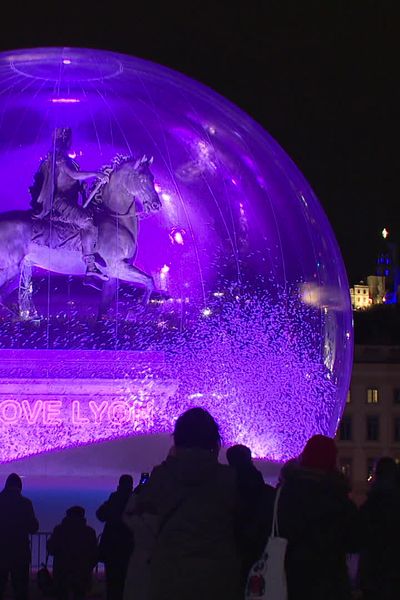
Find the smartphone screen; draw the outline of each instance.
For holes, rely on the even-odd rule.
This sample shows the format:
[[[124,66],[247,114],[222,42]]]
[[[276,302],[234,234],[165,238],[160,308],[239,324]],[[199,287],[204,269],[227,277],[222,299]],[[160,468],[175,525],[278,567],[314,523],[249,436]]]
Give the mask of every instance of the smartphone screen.
[[[148,472],[142,472],[141,475],[139,483],[139,485],[143,485],[144,484],[148,481],[149,477],[150,476]]]

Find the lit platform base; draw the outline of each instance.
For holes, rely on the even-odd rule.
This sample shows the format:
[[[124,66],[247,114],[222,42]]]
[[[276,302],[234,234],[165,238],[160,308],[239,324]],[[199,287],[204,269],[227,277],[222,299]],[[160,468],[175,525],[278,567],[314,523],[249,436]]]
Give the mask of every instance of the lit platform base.
[[[153,352],[36,350],[0,350],[0,464],[39,455],[33,463],[42,465],[42,472],[48,472],[48,465],[54,461],[57,453],[68,448],[77,451],[79,447],[124,438],[165,431],[167,426],[160,416],[167,413],[167,401],[177,390],[177,383],[167,377],[163,353]],[[101,453],[95,452],[98,470],[104,467]],[[87,470],[85,464],[80,463],[82,475],[93,471],[93,465]],[[70,463],[70,474],[75,468]],[[34,467],[38,474],[41,467]]]

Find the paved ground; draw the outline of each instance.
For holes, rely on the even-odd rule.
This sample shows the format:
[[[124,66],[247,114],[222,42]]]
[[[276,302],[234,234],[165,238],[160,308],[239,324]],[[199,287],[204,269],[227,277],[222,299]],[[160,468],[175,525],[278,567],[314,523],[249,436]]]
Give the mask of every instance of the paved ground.
[[[93,586],[91,591],[88,595],[88,599],[99,600],[105,600],[105,588],[103,576],[101,575],[94,577]],[[34,574],[31,579],[30,590],[30,600],[47,600],[47,597],[44,596],[38,588]],[[13,599],[12,588],[9,582],[4,598],[8,600],[9,599]]]

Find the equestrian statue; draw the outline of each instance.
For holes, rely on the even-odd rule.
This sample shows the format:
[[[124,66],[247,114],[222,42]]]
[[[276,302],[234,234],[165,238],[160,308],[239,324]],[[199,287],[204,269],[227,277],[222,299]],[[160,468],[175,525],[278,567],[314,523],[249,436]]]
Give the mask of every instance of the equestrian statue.
[[[154,185],[154,177],[151,171],[152,158],[116,155],[110,164],[97,171],[81,171],[78,164],[70,155],[71,138],[71,128],[58,128],[54,131],[52,148],[40,164],[30,188],[32,209],[25,211],[12,211],[0,214],[0,303],[4,304],[13,290],[19,289],[19,318],[32,319],[35,312],[32,300],[32,286],[31,269],[36,266],[49,271],[70,275],[83,275],[85,284],[103,288],[103,304],[120,280],[144,287],[143,304],[147,303],[155,287],[153,277],[133,265],[137,252],[138,220],[160,210],[161,202]]]

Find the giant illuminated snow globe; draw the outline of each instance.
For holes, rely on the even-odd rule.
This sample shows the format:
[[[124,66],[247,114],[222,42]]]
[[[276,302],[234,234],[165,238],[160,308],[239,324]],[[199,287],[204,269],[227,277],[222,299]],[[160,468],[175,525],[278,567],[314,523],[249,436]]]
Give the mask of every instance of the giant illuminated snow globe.
[[[3,460],[101,440],[171,431],[175,418],[188,407],[202,406],[210,410],[220,424],[224,444],[242,443],[250,446],[255,456],[279,462],[297,455],[312,433],[335,434],[348,390],[352,357],[352,320],[346,273],[332,229],[312,189],[292,161],[266,131],[233,104],[205,86],[167,68],[140,59],[106,51],[72,48],[35,48],[0,54],[0,312],[1,383],[14,377],[14,388],[7,388],[0,414],[2,435],[14,436]],[[28,395],[39,380],[48,382],[43,392],[55,403],[67,384],[76,390],[52,406],[34,404]],[[24,419],[30,428],[29,437],[20,425]]]

